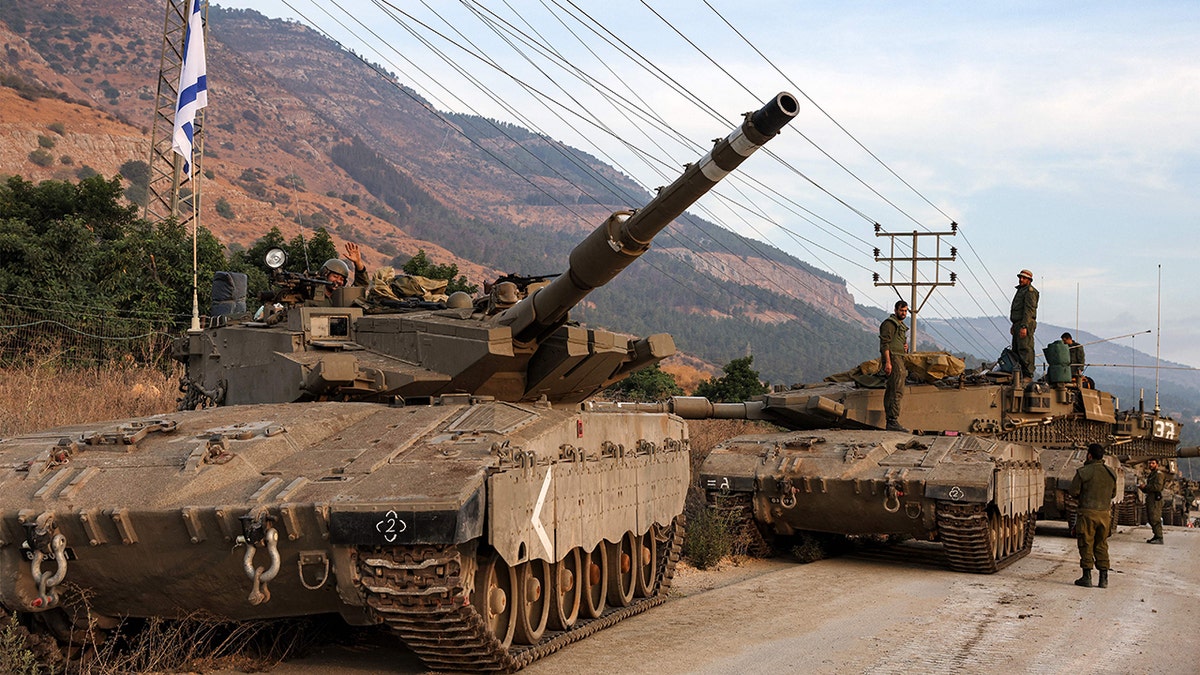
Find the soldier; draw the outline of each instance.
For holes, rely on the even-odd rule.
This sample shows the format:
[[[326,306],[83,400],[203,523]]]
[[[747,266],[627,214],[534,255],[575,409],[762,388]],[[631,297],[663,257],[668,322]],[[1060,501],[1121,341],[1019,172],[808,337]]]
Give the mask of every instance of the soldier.
[[[1165,481],[1165,476],[1159,469],[1158,461],[1152,458],[1148,462],[1149,471],[1144,485],[1139,488],[1146,496],[1146,505],[1149,523],[1152,529],[1153,534],[1152,538],[1148,539],[1147,543],[1160,545],[1164,543],[1162,525],[1162,492]]]
[[[350,271],[350,265],[339,258],[331,258],[324,263],[318,273],[319,277],[332,283],[332,285],[322,287],[317,293],[314,299],[305,303],[311,306],[322,306],[327,307],[332,305],[332,295],[333,291],[346,285],[349,279]],[[344,248],[346,257],[354,266],[354,286],[367,286],[369,281],[368,271],[362,260],[358,245],[352,242],[347,242]]]
[[[1033,273],[1027,269],[1019,271],[1018,282],[1012,302],[1010,314],[1012,341],[1012,349],[1020,363],[1023,374],[1027,378],[1032,379],[1034,375],[1034,333],[1036,329],[1037,308],[1039,296],[1037,289],[1032,286]]]
[[[1062,341],[1069,346],[1070,358],[1071,374],[1077,385],[1079,384],[1085,364],[1085,353],[1083,345],[1076,343],[1069,332],[1064,332],[1061,337]]]
[[[907,327],[904,321],[908,313],[908,304],[901,299],[894,304],[894,312],[881,323],[879,331],[880,341],[880,355],[881,373],[887,376],[884,404],[886,416],[886,429],[890,431],[907,431],[899,422],[901,402],[907,372],[902,353],[907,352]]]
[[[1082,576],[1073,583],[1082,587],[1093,587],[1091,571],[1094,565],[1099,571],[1098,587],[1107,589],[1110,564],[1107,541],[1111,528],[1111,504],[1116,495],[1117,476],[1114,470],[1103,462],[1105,451],[1101,444],[1093,443],[1088,446],[1088,458],[1083,466],[1078,468],[1070,486],[1070,494],[1078,499],[1078,509],[1076,532]]]

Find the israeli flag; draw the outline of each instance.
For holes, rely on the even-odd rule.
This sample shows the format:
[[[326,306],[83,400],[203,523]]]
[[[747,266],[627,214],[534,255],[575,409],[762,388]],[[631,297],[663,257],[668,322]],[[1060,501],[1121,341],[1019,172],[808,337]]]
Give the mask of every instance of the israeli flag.
[[[202,0],[191,0],[192,9],[188,19],[175,115],[172,149],[184,158],[183,173],[186,179],[190,179],[192,175],[192,160],[195,118],[198,111],[207,106],[206,63],[204,45],[203,20],[201,12]]]

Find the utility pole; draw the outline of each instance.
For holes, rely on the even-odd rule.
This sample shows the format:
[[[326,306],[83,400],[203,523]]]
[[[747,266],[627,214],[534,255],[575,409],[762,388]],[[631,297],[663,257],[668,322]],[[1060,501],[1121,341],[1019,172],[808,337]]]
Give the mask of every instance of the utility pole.
[[[191,4],[190,0],[167,0],[158,83],[151,133],[150,172],[146,201],[143,217],[152,222],[158,222],[174,216],[185,227],[200,211],[200,183],[203,179],[203,146],[204,108],[197,111],[195,119],[193,185],[181,196],[182,157],[172,150],[173,131],[184,45]],[[204,22],[207,29],[207,1],[204,5]]]
[[[917,318],[921,308],[938,286],[953,286],[956,281],[956,273],[949,272],[949,281],[942,281],[941,270],[941,263],[955,261],[957,253],[956,247],[951,247],[949,256],[942,256],[941,237],[946,236],[953,236],[957,234],[957,223],[952,221],[949,232],[929,232],[893,233],[883,232],[881,224],[875,223],[875,233],[877,237],[888,237],[890,241],[889,256],[883,256],[879,247],[873,249],[876,262],[889,262],[888,278],[884,282],[878,272],[873,274],[875,287],[889,286],[895,289],[899,298],[904,299],[899,290],[902,286],[910,288],[909,310],[911,318],[909,352],[915,352],[917,342]],[[920,237],[935,237],[935,255],[922,257],[918,253],[918,245]],[[918,266],[920,262],[935,262],[933,280],[925,282],[918,281]],[[911,238],[911,256],[896,256],[896,239],[900,237]],[[897,262],[911,262],[911,275],[908,281],[903,281],[897,273]],[[918,287],[928,287],[927,292],[918,305]]]

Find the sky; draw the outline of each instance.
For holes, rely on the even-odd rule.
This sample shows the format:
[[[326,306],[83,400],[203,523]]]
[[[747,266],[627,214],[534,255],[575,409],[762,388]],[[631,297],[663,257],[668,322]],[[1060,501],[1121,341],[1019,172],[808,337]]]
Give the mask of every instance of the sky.
[[[383,65],[442,110],[471,113],[535,129],[602,158],[650,189],[664,183],[778,91],[791,91],[801,100],[801,113],[785,132],[738,170],[750,181],[722,183],[694,212],[845,278],[857,302],[890,309],[897,292],[873,284],[872,273],[890,273],[872,254],[890,240],[875,236],[875,222],[886,232],[945,232],[956,221],[959,234],[942,238],[942,256],[954,245],[958,260],[942,263],[939,281],[956,274],[956,286],[939,286],[919,307],[921,317],[1006,316],[1019,269],[1031,269],[1041,296],[1038,320],[1103,337],[1141,334],[1118,342],[1172,361],[1200,367],[1200,246],[1200,39],[1200,2],[866,2],[694,0],[526,0],[438,2],[368,1],[241,0],[219,3],[311,24],[368,60]],[[967,351],[978,352],[983,337],[968,332],[938,336]],[[930,254],[935,237],[921,237],[918,254]],[[933,263],[922,263],[921,282],[933,279]]]

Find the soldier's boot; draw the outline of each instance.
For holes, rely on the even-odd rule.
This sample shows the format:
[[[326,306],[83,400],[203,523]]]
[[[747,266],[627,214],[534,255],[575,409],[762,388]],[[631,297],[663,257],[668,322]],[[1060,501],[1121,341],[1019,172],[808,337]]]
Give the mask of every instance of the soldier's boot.
[[[1083,569],[1081,577],[1073,582],[1075,585],[1089,588],[1093,587],[1092,576],[1092,569]]]
[[[1108,588],[1108,569],[1102,569],[1102,568],[1098,570],[1099,574],[1099,577],[1097,585],[1100,588]]]
[[[891,431],[908,432],[909,430],[900,425],[898,421],[893,419],[889,419],[886,424],[886,430]]]
[[[1163,538],[1158,536],[1155,536],[1147,540],[1147,543],[1152,544],[1160,544],[1160,545],[1164,543]]]

